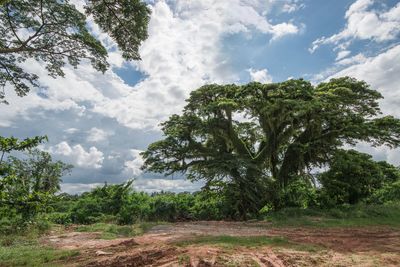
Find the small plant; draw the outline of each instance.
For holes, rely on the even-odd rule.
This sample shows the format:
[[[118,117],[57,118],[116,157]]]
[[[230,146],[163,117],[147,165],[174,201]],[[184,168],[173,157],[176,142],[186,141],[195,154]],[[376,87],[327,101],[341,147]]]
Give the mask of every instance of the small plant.
[[[186,254],[181,254],[183,255],[179,255],[178,258],[178,264],[181,266],[190,266],[190,256]]]

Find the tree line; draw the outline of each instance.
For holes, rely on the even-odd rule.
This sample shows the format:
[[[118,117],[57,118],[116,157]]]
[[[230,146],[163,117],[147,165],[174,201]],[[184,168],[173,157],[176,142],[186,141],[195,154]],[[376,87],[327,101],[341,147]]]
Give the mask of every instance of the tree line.
[[[174,194],[168,192],[149,194],[133,191],[132,181],[118,185],[104,185],[80,196],[57,195],[61,178],[72,166],[53,160],[47,152],[35,149],[46,137],[29,138],[21,141],[15,138],[0,138],[2,156],[13,151],[27,151],[26,159],[9,156],[1,162],[0,201],[4,204],[1,212],[4,216],[12,215],[16,221],[24,222],[29,221],[39,214],[48,214],[55,223],[91,223],[111,219],[123,224],[144,220],[214,220],[219,219],[242,220],[261,217],[267,213],[290,207],[323,209],[361,203],[382,204],[400,201],[400,169],[384,161],[375,161],[370,155],[350,149],[344,149],[344,145],[353,145],[360,141],[369,142],[373,145],[385,145],[396,148],[400,140],[400,120],[390,116],[381,116],[377,100],[382,96],[363,82],[345,76],[315,86],[302,79],[270,84],[252,83],[244,85],[207,85],[193,91],[181,115],[172,115],[168,121],[162,123],[163,139],[150,144],[147,150],[142,153],[144,170],[166,174],[183,173],[187,179],[204,181],[204,186],[199,192]]]

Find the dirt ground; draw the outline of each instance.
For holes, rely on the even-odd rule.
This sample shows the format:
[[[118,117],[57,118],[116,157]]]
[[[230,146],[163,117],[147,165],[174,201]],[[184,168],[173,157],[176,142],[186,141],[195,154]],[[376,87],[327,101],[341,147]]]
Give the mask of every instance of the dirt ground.
[[[400,230],[380,227],[356,228],[272,228],[262,223],[222,222],[186,222],[173,224],[156,226],[144,235],[131,238],[124,238],[109,240],[99,239],[100,233],[89,233],[69,231],[60,235],[51,235],[44,238],[42,243],[61,249],[74,249],[80,251],[80,256],[74,258],[74,262],[64,262],[65,266],[90,266],[94,267],[103,266],[199,266],[267,266],[271,267],[296,266],[400,266]],[[206,244],[178,246],[176,242],[190,239],[197,236],[250,236],[283,237],[295,246],[277,245],[250,247],[234,246],[230,247]]]

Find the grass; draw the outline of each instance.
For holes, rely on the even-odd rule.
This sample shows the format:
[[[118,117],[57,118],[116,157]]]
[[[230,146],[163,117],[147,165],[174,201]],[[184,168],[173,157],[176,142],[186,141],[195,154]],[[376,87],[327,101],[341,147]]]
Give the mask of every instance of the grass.
[[[277,237],[255,236],[236,236],[221,235],[217,236],[196,236],[192,238],[175,242],[174,244],[178,246],[201,245],[212,245],[219,246],[227,248],[246,247],[251,248],[265,246],[283,247],[294,248],[298,250],[307,251],[316,251],[320,249],[319,247],[313,245],[305,244],[294,243],[290,241],[283,237]]]
[[[400,204],[390,204],[388,205],[361,205],[345,206],[337,208],[324,210],[320,209],[310,209],[288,208],[272,213],[266,217],[267,221],[271,222],[272,226],[279,227],[351,227],[374,226],[383,226],[400,227]]]
[[[121,237],[130,237],[139,235],[143,234],[148,231],[153,227],[157,225],[163,224],[164,223],[152,222],[144,222],[140,223],[131,225],[119,225],[107,223],[99,223],[88,225],[84,225],[78,226],[75,230],[79,232],[100,232],[101,234],[100,239],[113,239]]]
[[[67,261],[80,254],[78,251],[68,250],[70,251],[59,250],[49,247],[40,245],[37,241],[26,237],[15,235],[17,236],[11,236],[1,237],[0,252],[0,266],[33,266],[31,267],[40,266],[57,266],[61,265],[61,261]]]

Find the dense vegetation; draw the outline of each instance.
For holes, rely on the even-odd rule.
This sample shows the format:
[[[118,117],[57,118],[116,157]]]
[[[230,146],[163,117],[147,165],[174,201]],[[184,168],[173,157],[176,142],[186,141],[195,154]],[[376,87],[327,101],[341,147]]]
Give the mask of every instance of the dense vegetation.
[[[380,112],[377,101],[381,96],[365,83],[349,78],[340,78],[315,86],[303,80],[295,80],[274,84],[251,83],[243,86],[230,85],[224,86],[213,85],[205,86],[193,92],[182,115],[174,115],[162,126],[166,138],[154,143],[142,154],[145,160],[143,169],[170,174],[181,171],[191,180],[204,179],[205,184],[201,191],[193,193],[173,193],[165,192],[148,194],[132,190],[133,180],[117,185],[105,185],[78,196],[58,194],[61,177],[70,171],[72,166],[53,160],[50,154],[36,149],[47,137],[38,137],[22,140],[0,137],[1,162],[0,175],[0,232],[10,232],[37,224],[43,227],[50,222],[61,224],[89,224],[101,222],[114,222],[120,224],[132,224],[145,221],[164,221],[242,219],[257,218],[261,219],[291,208],[314,210],[348,209],[348,205],[391,205],[396,213],[400,197],[400,169],[386,162],[375,162],[370,155],[351,150],[344,150],[342,145],[365,141],[378,145],[385,144],[395,148],[400,142],[400,120],[389,116],[378,116]],[[315,167],[323,167],[324,171],[315,172]]]

